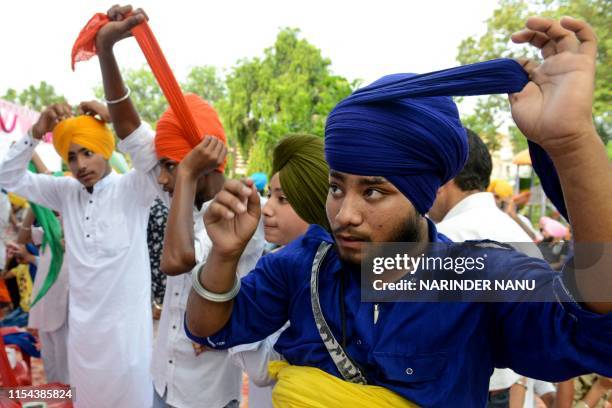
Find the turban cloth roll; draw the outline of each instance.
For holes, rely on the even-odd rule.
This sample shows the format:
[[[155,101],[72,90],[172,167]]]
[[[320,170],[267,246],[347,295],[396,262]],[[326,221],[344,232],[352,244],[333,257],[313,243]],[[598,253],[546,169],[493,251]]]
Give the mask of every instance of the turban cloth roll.
[[[329,170],[324,155],[324,144],[321,138],[309,135],[290,135],[279,143],[274,150],[273,157],[273,174],[278,172],[281,186],[290,204],[300,218],[310,224],[318,224],[329,230],[329,226],[326,214],[325,204],[329,188],[328,176]]]
[[[114,150],[115,144],[113,135],[103,122],[96,119],[91,116],[82,115],[76,117],[63,120],[56,125],[53,131],[53,144],[55,149],[65,162],[68,162],[68,153],[71,143],[77,144],[93,152],[101,155],[107,160],[109,160]]]
[[[195,96],[184,96],[174,75],[148,23],[144,21],[131,30],[139,45],[159,85],[171,108],[166,112],[164,121],[160,120],[162,127],[162,137],[160,141],[164,154],[160,154],[158,149],[158,157],[164,156],[179,161],[194,147],[201,141],[203,136],[210,135],[220,138],[225,142],[225,135],[216,113],[207,103],[200,99],[196,100]],[[76,62],[87,60],[98,52],[95,42],[97,32],[111,20],[104,14],[98,12],[89,20],[76,39],[71,53],[72,69],[74,70]],[[176,139],[173,144],[168,140],[167,135],[174,135]],[[203,125],[213,129],[202,133]],[[223,172],[225,163],[216,170]],[[185,140],[190,148],[186,149]]]
[[[359,89],[339,103],[331,112],[326,123],[325,138],[325,155],[331,169],[343,172],[365,176],[383,176],[398,188],[412,203],[420,214],[425,214],[433,204],[438,188],[457,175],[463,167],[468,155],[467,137],[459,118],[458,109],[450,97],[520,92],[528,81],[528,75],[516,61],[509,59],[499,59],[423,74],[397,74],[386,76],[366,87]],[[538,156],[534,167],[541,178],[556,177],[552,163],[545,152],[535,144],[530,143],[531,154],[536,149]],[[557,178],[556,185],[554,180],[543,180],[543,185],[553,187],[545,191],[559,210],[563,202]]]
[[[155,145],[158,158],[164,157],[179,162],[191,151],[193,147],[190,141],[186,136],[185,132],[178,117],[172,107],[169,107],[162,115],[157,124],[155,140]],[[200,139],[208,135],[213,136],[219,139],[225,144],[226,140],[225,132],[217,113],[207,102],[197,95],[189,93],[184,95],[184,98],[196,124]],[[216,170],[223,173],[225,165],[225,162]]]

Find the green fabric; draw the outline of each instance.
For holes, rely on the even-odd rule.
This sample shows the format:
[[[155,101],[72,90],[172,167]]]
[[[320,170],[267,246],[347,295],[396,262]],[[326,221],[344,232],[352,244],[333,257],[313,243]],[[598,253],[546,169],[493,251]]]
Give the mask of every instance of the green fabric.
[[[124,174],[128,172],[129,170],[129,166],[124,156],[120,153],[114,150],[109,160],[109,162],[111,166],[116,172],[120,174]]]
[[[51,261],[48,274],[36,296],[29,307],[33,307],[48,291],[56,281],[62,266],[64,253],[61,243],[63,235],[61,225],[59,221],[52,210],[32,202],[30,202],[31,208],[39,224],[42,228],[44,232],[43,241],[41,247],[42,250],[48,245],[51,251]],[[37,173],[36,169],[32,162],[29,166],[30,171]]]
[[[326,213],[325,205],[329,187],[328,175],[329,169],[324,156],[324,143],[322,138],[309,135],[289,135],[275,147],[273,155],[273,174],[278,172],[281,186],[291,206],[300,217],[309,224],[318,224],[329,230],[329,225]]]

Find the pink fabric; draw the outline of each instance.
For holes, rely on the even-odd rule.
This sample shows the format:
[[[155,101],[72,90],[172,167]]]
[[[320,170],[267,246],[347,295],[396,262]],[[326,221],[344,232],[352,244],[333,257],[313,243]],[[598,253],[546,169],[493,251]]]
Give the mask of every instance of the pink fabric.
[[[555,238],[561,238],[565,237],[568,232],[568,228],[559,222],[555,220],[545,216],[540,219],[539,224],[543,231],[549,235]]]
[[[0,99],[0,116],[4,125],[11,131],[15,129],[10,129],[14,123],[18,124],[21,130],[25,132],[38,120],[40,113],[31,109],[16,104],[11,102]],[[50,133],[43,138],[43,141],[49,143]],[[0,134],[6,131],[0,127]]]

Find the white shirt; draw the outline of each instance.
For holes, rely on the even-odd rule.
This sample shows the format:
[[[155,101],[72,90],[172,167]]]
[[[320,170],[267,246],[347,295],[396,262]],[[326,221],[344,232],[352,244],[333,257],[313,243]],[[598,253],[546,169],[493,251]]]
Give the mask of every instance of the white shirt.
[[[152,402],[152,386],[149,372],[152,342],[152,323],[150,303],[150,269],[146,237],[147,217],[155,194],[143,194],[143,178],[133,171],[122,176],[112,173],[97,182],[91,194],[75,178],[33,174],[26,170],[38,141],[26,135],[12,146],[0,166],[0,186],[25,198],[62,213],[66,245],[65,261],[69,270],[69,369],[73,385],[77,390],[75,407],[79,408],[136,407],[149,407]]]
[[[268,367],[270,361],[281,360],[282,356],[272,348],[284,330],[290,325],[288,321],[283,327],[263,340],[257,342],[235,346],[228,350],[233,362],[240,367],[248,374],[249,382],[249,407],[254,408],[272,408],[272,389],[276,381],[270,377]]]
[[[4,269],[6,260],[6,241],[5,243],[7,229],[9,225],[11,206],[10,201],[7,194],[0,192],[0,270]]]
[[[186,273],[181,275],[167,277],[163,308],[159,324],[158,335],[155,340],[152,368],[155,387],[158,394],[162,396],[167,389],[166,400],[167,404],[179,408],[196,407],[219,408],[224,406],[232,400],[241,400],[242,370],[232,363],[228,351],[207,350],[196,357],[191,340],[187,338],[184,328],[184,317],[187,301],[191,288],[191,273]],[[131,156],[134,168],[147,173],[149,180],[148,188],[156,192],[166,204],[170,205],[170,198],[161,188],[157,182],[159,169],[154,148],[154,133],[148,125],[144,123],[119,144],[120,149]],[[264,242],[263,225],[261,220],[257,230],[247,246],[238,264],[238,273],[242,277],[252,270],[263,252]],[[206,258],[212,246],[203,221],[203,215],[210,202],[203,205],[201,210],[193,210],[196,262],[201,262]]]
[[[492,193],[480,192],[466,197],[454,206],[446,215],[441,222],[436,225],[438,231],[447,236],[453,241],[458,242],[469,240],[477,240],[488,239],[504,243],[511,243],[514,248],[531,256],[542,258],[541,254],[528,235],[513,219],[498,208]],[[519,375],[508,369],[495,369],[490,381],[489,390],[497,390],[509,388],[519,379]]]
[[[512,218],[497,207],[493,194],[486,192],[479,192],[467,196],[453,207],[446,215],[441,222],[436,225],[438,230],[455,242],[460,242],[471,240],[491,239],[498,242],[511,244],[516,250],[533,257],[542,258],[541,253],[526,232]]]

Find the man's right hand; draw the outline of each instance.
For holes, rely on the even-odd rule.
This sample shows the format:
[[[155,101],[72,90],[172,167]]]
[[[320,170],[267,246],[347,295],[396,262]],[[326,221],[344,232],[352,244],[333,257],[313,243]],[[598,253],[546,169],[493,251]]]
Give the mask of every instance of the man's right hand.
[[[234,180],[228,180],[221,191],[217,194],[204,215],[204,220],[208,234],[213,244],[213,250],[219,255],[229,258],[236,258],[240,256],[256,230],[260,219],[261,211],[259,196],[251,180],[242,181]]]
[[[57,103],[49,106],[42,112],[37,122],[32,126],[32,136],[36,139],[40,139],[47,133],[53,131],[54,127],[61,121],[72,116],[72,108],[66,103]]]
[[[224,163],[227,153],[227,148],[221,140],[213,136],[205,136],[203,140],[188,153],[178,166],[179,170],[184,172],[191,177],[195,179],[214,170]]]
[[[98,51],[110,51],[115,43],[125,38],[132,36],[131,29],[146,20],[147,16],[142,9],[133,10],[131,5],[122,6],[116,5],[107,10],[107,15],[111,21],[102,27],[98,32],[96,36],[96,47]],[[131,12],[132,14],[128,16]]]

